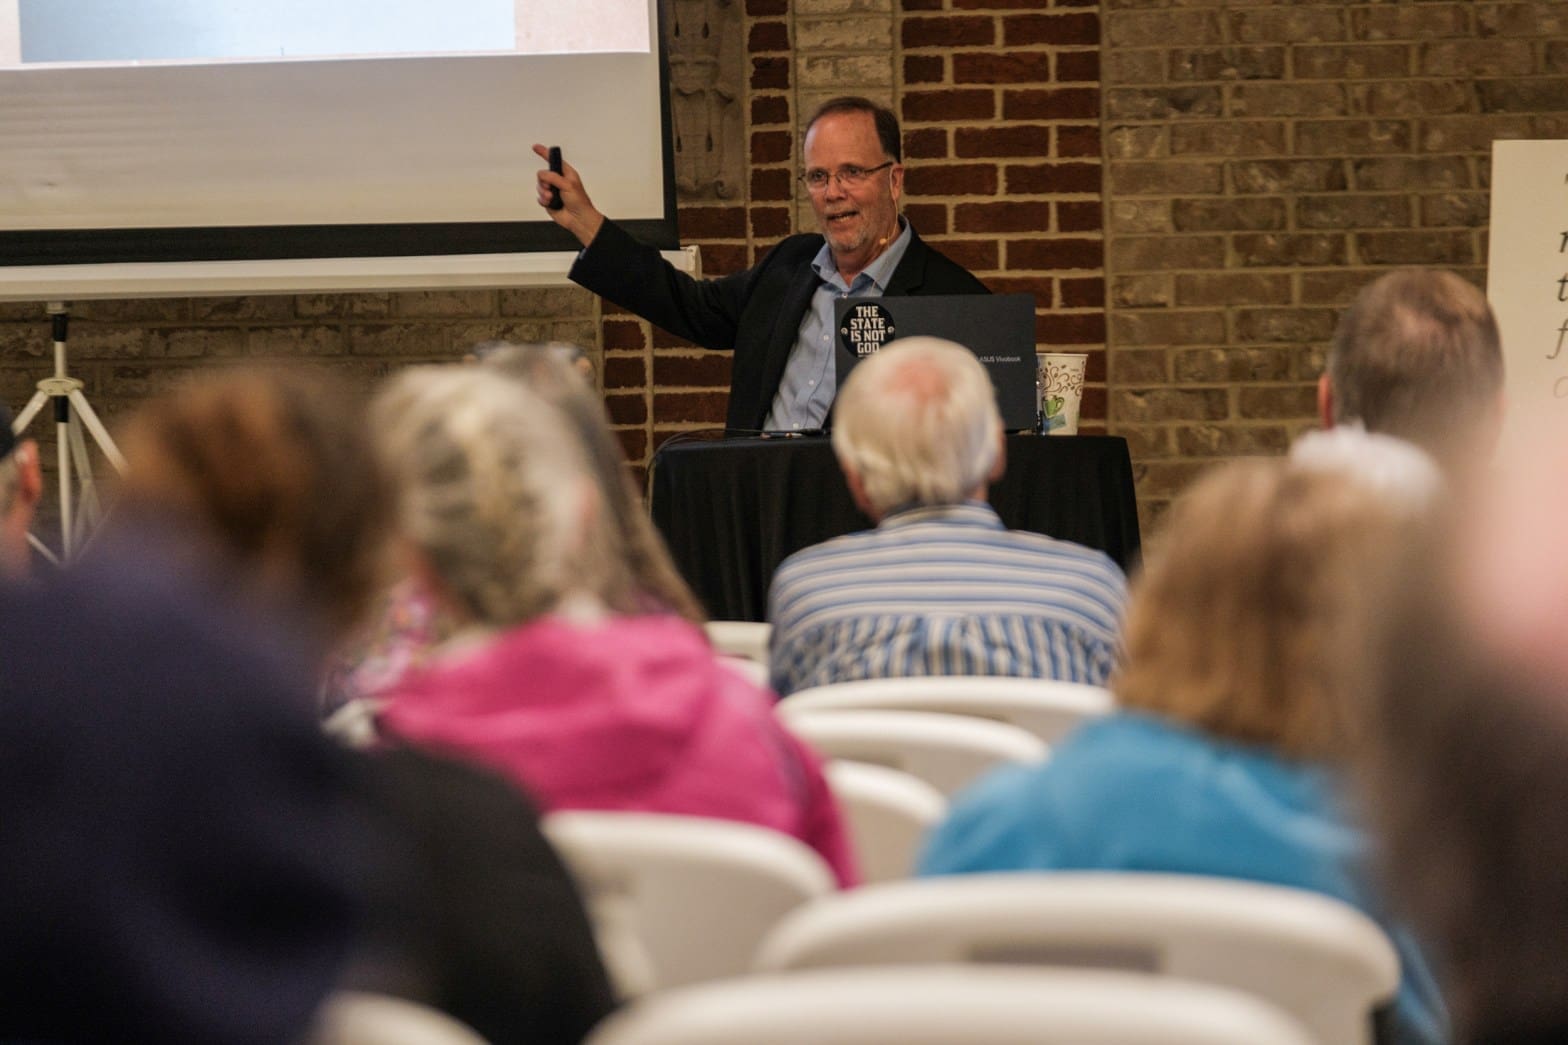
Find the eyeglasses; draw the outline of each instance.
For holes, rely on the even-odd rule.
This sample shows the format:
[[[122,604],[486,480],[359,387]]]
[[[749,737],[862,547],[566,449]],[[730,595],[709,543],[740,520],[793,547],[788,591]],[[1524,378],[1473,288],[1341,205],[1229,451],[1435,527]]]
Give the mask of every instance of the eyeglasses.
[[[867,168],[854,165],[845,165],[832,172],[819,168],[808,170],[799,176],[799,180],[812,192],[825,191],[831,179],[844,188],[854,188],[863,184],[874,174],[894,165],[895,161],[890,160],[876,166]]]

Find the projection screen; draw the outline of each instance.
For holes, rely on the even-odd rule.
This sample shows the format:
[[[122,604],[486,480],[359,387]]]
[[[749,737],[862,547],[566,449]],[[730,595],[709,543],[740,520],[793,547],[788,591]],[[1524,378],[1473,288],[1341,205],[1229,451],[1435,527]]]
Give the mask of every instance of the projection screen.
[[[583,173],[597,205],[664,250],[677,248],[667,78],[655,0],[268,0],[0,0],[0,294],[25,283],[30,297],[69,296],[72,272],[144,273],[148,264],[225,277],[224,291],[280,289],[278,273],[355,270],[370,287],[395,257],[411,269],[471,271],[503,256],[528,269],[528,252],[575,252],[577,242],[547,220],[535,202],[533,142],[556,144]]]

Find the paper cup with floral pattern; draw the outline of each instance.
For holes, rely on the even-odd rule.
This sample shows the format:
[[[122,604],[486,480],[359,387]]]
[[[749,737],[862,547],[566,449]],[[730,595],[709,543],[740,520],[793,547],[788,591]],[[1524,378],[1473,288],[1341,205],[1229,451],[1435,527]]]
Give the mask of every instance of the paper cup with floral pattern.
[[[1079,353],[1043,353],[1038,355],[1040,374],[1042,432],[1051,435],[1077,435],[1087,358],[1087,354]]]

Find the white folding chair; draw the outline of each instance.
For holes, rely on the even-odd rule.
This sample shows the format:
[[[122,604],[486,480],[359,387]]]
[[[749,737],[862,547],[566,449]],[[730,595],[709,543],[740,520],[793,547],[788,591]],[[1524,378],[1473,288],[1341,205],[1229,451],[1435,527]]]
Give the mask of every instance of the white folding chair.
[[[1311,1037],[1288,1016],[1255,997],[1210,985],[1148,978],[1125,973],[1035,969],[938,966],[934,967],[830,970],[744,978],[670,992],[639,1001],[610,1017],[591,1034],[586,1045],[946,1045],[961,1041],[967,1045],[1311,1045]]]
[[[764,622],[716,620],[707,622],[705,629],[713,648],[720,654],[739,657],[766,665],[769,660],[769,643],[771,631],[771,624]]]
[[[1399,983],[1399,962],[1392,944],[1373,921],[1347,904],[1315,893],[1230,879],[1135,873],[1011,873],[966,875],[878,885],[814,902],[783,921],[759,949],[756,969],[770,971],[834,966],[966,961],[1101,967],[1143,971],[1225,986],[1260,996],[1295,1017],[1322,1045],[1349,1045],[1371,1041],[1373,1009],[1392,1000]]]
[[[933,676],[853,681],[803,689],[788,696],[780,705],[796,711],[892,709],[960,714],[1003,721],[1025,729],[1047,743],[1055,743],[1080,722],[1111,712],[1116,704],[1110,692],[1100,687],[1052,680],[981,676]]]
[[[829,893],[836,887],[832,872],[819,855],[804,844],[781,833],[753,825],[715,819],[638,813],[576,811],[551,813],[541,822],[545,833],[564,858],[583,893],[600,939],[610,941],[605,957],[625,994],[702,981],[745,972],[761,939],[784,914],[806,900]]]
[[[849,828],[863,882],[878,882],[909,877],[928,831],[944,817],[948,802],[934,787],[909,774],[882,766],[835,759],[825,767],[825,776]]]
[[[331,713],[322,723],[322,729],[325,734],[345,746],[353,749],[364,750],[372,748],[377,743],[376,717],[384,702],[374,698],[361,697],[348,701]]]
[[[304,1045],[486,1045],[485,1040],[463,1023],[433,1008],[407,1000],[371,992],[339,991],[328,997],[305,1039]]]
[[[1007,723],[944,713],[889,710],[816,710],[796,706],[793,698],[780,702],[779,713],[789,729],[824,756],[886,766],[914,775],[949,797],[987,771],[1003,764],[1029,764],[1044,760],[1050,748],[1035,735]]]
[[[739,676],[759,689],[769,688],[769,671],[767,663],[727,654],[720,654],[717,659],[721,666]]]

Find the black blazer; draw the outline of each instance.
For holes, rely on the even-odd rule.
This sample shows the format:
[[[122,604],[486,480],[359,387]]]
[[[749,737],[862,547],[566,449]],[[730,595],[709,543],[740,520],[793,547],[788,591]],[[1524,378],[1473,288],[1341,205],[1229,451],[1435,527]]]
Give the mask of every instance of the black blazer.
[[[730,429],[760,430],[775,396],[800,325],[820,279],[810,265],[825,241],[820,234],[800,234],[783,239],[755,266],[742,272],[711,280],[697,280],[670,266],[656,249],[641,243],[607,219],[590,245],[581,252],[568,275],[575,282],[677,336],[714,350],[735,351],[726,424]],[[911,242],[887,284],[886,295],[984,294],[989,290],[967,270],[925,244],[911,228]]]
[[[506,781],[477,766],[410,749],[395,749],[358,757],[360,797],[366,816],[372,858],[358,882],[366,905],[364,923],[343,982],[350,988],[376,991],[428,1004],[465,1022],[493,1045],[576,1045],[616,1004],[585,907],[565,866],[543,836],[534,805]]]

